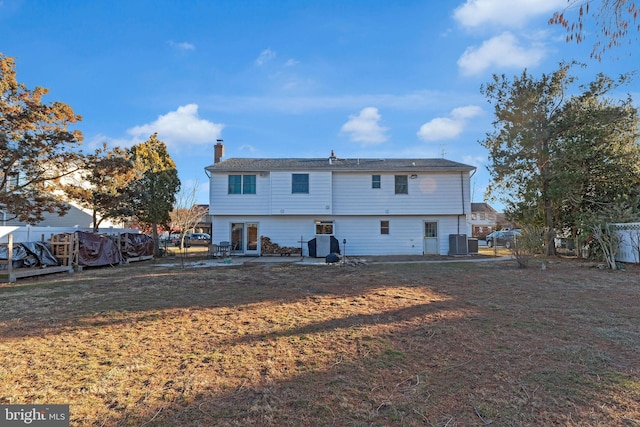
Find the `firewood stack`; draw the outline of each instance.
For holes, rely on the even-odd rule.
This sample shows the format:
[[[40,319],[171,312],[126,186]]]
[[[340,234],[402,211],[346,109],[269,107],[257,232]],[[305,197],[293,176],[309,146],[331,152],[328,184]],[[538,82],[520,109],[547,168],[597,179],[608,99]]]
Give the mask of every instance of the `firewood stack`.
[[[290,256],[291,254],[295,254],[300,255],[302,250],[298,247],[282,247],[275,243],[271,242],[270,237],[261,236],[261,254],[266,255],[278,254],[281,256]]]

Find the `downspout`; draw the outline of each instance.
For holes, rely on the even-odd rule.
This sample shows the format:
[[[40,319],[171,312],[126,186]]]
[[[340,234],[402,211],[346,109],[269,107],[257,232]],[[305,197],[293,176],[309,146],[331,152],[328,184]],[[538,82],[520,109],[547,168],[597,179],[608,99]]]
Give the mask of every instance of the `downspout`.
[[[457,228],[457,233],[459,236],[460,232],[460,217],[465,215],[464,191],[464,182],[463,173],[461,170],[460,174],[461,192],[462,215],[458,215]]]
[[[466,216],[465,206],[464,193],[464,172],[462,171],[460,172],[461,184],[461,194],[462,212],[462,216]],[[457,225],[458,229],[458,233],[456,234],[460,234],[460,214],[458,217],[458,223]],[[471,179],[477,170],[477,169],[474,168],[473,172],[470,176],[470,180]]]

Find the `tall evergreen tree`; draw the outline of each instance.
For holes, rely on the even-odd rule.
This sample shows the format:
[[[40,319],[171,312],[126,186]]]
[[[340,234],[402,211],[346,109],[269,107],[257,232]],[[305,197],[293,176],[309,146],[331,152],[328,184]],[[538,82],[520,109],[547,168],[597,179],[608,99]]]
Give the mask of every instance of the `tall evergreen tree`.
[[[581,87],[582,93],[574,96],[567,95],[575,78],[569,73],[572,65],[562,64],[556,72],[537,79],[525,72],[511,81],[504,76],[494,76],[493,81],[480,89],[495,106],[494,130],[480,143],[489,150],[490,165],[489,170],[494,181],[488,189],[489,195],[498,196],[504,200],[509,214],[523,224],[542,225],[547,231],[546,242],[549,254],[554,252],[554,232],[558,227],[573,226],[579,223],[578,213],[608,203],[621,194],[638,191],[638,116],[629,99],[620,103],[606,98],[608,93],[627,81],[625,75],[616,81],[602,75],[589,85]]]
[[[582,93],[571,97],[564,105],[558,125],[562,132],[552,162],[555,180],[554,198],[562,201],[558,206],[556,225],[573,229],[601,211],[606,211],[613,205],[623,199],[636,200],[635,205],[640,204],[640,122],[637,109],[633,105],[633,99],[615,100],[604,97],[608,92],[626,79],[615,81],[601,74],[587,86],[582,86]]]
[[[75,114],[70,106],[61,102],[43,103],[42,98],[48,93],[48,89],[40,87],[31,90],[16,80],[15,60],[0,53],[0,209],[3,218],[8,220],[17,219],[32,224],[42,221],[44,212],[66,213],[68,207],[59,191],[62,179],[80,169],[82,156],[78,149],[83,138],[80,131],[69,129],[70,125],[80,121],[81,117]]]
[[[138,178],[131,182],[128,193],[133,215],[141,222],[151,226],[157,254],[159,248],[158,233],[158,225],[167,227],[170,222],[170,213],[181,185],[175,163],[170,157],[165,143],[157,138],[156,132],[148,140],[132,147],[131,151],[134,168],[139,174]]]

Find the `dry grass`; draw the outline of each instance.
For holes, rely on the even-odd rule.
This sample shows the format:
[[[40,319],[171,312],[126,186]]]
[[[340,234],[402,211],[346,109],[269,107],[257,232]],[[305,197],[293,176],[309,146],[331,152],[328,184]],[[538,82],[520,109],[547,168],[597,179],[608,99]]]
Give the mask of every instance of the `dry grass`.
[[[0,403],[70,403],[73,425],[116,426],[332,426],[439,426],[640,425],[640,267],[615,272],[594,269],[579,261],[553,261],[547,270],[517,268],[515,262],[369,265],[354,267],[266,264],[186,269],[159,267],[150,262],[26,280],[0,286]]]

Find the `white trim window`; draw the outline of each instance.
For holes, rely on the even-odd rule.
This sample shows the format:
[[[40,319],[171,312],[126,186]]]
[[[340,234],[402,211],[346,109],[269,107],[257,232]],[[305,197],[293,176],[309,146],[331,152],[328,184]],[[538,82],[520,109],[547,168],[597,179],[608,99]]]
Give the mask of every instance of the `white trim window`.
[[[334,222],[332,221],[324,221],[318,220],[316,221],[315,222],[315,234],[318,235],[333,235],[334,233]]]
[[[389,235],[390,233],[390,221],[388,220],[381,220],[380,223],[380,234],[383,235]]]
[[[395,175],[395,194],[408,194],[408,176],[406,175]]]
[[[241,175],[228,175],[228,194],[256,194],[256,175]]]
[[[299,194],[309,194],[309,174],[301,174],[293,173],[292,176],[292,193],[294,194],[298,193]]]

